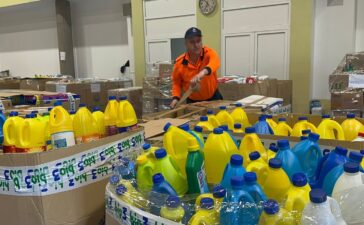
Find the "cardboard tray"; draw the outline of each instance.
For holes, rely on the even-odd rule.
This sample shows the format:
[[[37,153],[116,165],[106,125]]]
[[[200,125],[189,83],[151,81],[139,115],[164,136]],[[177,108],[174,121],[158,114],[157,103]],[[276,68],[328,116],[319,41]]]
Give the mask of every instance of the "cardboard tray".
[[[143,116],[144,119],[149,120],[153,120],[165,118],[172,118],[183,119],[196,117],[197,118],[202,115],[206,115],[207,111],[206,108],[196,107],[198,106],[187,105],[183,105],[175,109],[170,110],[157,113],[149,114]]]

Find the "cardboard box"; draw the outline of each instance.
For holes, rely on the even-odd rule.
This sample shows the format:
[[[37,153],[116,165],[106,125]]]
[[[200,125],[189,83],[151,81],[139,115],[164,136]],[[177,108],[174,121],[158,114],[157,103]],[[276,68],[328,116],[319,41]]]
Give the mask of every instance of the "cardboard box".
[[[0,154],[0,163],[1,176],[0,201],[0,210],[1,224],[12,225],[65,225],[98,225],[103,223],[105,212],[105,188],[109,177],[112,173],[112,163],[123,155],[135,155],[140,149],[145,140],[142,128],[135,131],[104,138],[100,140],[63,149],[40,153],[26,154]]]
[[[46,82],[51,81],[56,81],[54,82],[61,80],[60,78],[28,78],[26,79],[22,79],[20,82],[20,89],[29,90],[44,91],[46,90],[45,85],[46,87]]]
[[[20,87],[20,81],[19,79],[15,79],[3,78],[4,79],[0,79],[0,89],[19,89]]]
[[[364,107],[364,105],[363,92],[359,91],[355,92],[339,92],[331,93],[331,109],[334,110],[359,110],[363,111]]]
[[[207,111],[206,108],[203,108],[190,105],[183,105],[179,107],[178,108],[162,112],[151,114],[146,115],[142,118],[148,119],[147,120],[167,118],[179,118],[177,119],[197,118],[202,115],[206,115]]]
[[[130,87],[132,88],[127,88],[113,89],[108,91],[108,96],[115,96],[118,98],[122,96],[126,96],[128,97],[128,101],[132,104],[136,112],[138,118],[142,118],[143,112],[143,101],[142,97],[143,95],[143,91],[142,87]]]

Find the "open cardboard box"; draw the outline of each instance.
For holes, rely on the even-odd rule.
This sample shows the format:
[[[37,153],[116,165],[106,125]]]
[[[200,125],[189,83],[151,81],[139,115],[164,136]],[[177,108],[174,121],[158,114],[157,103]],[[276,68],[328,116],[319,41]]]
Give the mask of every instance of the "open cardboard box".
[[[162,112],[150,114],[143,116],[143,118],[149,120],[153,120],[165,118],[175,118],[179,119],[192,118],[194,117],[197,118],[202,115],[206,115],[207,111],[205,108],[203,108],[191,105],[183,105],[179,107],[174,109]]]
[[[112,162],[118,160],[119,156],[133,155],[138,151],[144,142],[144,131],[141,127],[137,130],[104,138],[96,141],[67,148],[45,152],[29,154],[25,153],[5,154],[0,154],[0,194],[0,212],[1,224],[12,225],[79,225],[98,225],[103,223],[105,212],[105,188],[109,177],[112,173]]]

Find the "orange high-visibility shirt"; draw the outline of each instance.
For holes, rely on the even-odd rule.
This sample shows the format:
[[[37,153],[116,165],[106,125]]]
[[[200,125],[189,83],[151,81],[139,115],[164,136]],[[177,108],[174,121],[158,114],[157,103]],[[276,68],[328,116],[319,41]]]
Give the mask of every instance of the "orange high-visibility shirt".
[[[216,51],[204,45],[201,55],[195,65],[190,60],[189,54],[185,53],[178,57],[174,66],[172,77],[173,85],[172,90],[172,94],[174,98],[181,98],[182,88],[185,93],[189,88],[191,79],[201,71],[205,68],[210,72],[201,80],[200,85],[200,89],[198,92],[194,92],[188,97],[192,100],[199,101],[207,100],[213,96],[216,91],[218,87],[217,76],[217,71],[220,65],[220,61],[218,55]]]

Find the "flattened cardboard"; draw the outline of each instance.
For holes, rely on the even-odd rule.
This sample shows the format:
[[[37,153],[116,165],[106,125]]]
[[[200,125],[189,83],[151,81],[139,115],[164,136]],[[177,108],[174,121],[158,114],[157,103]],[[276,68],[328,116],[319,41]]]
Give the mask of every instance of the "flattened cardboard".
[[[164,129],[163,129],[166,123],[168,123],[168,122],[175,126],[179,126],[186,123],[190,121],[191,120],[185,119],[176,119],[168,118],[165,118],[157,120],[152,120],[140,125],[140,126],[144,127],[145,135],[145,137],[146,139],[154,137],[164,133]]]

